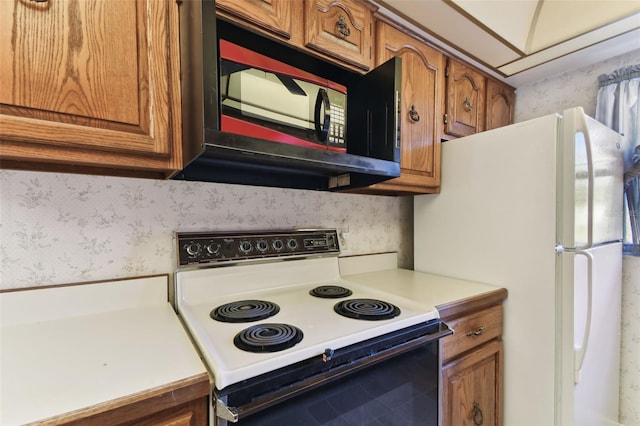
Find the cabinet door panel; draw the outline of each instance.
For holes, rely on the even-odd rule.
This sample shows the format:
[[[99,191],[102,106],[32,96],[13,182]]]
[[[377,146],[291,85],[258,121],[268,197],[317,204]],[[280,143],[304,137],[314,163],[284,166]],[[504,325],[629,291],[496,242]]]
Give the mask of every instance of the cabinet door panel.
[[[478,348],[470,354],[444,366],[442,374],[443,403],[442,422],[443,426],[452,426],[480,424],[487,426],[502,425],[502,341],[493,341]]]
[[[487,80],[486,111],[486,130],[490,130],[496,128],[508,125],[513,123],[515,103],[515,95],[514,90],[493,80]]]
[[[140,167],[151,169],[175,169],[178,163],[173,156],[179,143],[180,128],[177,23],[177,4],[165,1],[120,1],[115,8],[110,0],[79,1],[75,0],[59,0],[42,3],[28,2],[0,2],[0,87],[0,138],[3,142],[1,153],[5,159],[112,166]]]
[[[291,39],[293,30],[293,20],[302,18],[299,16],[293,16],[292,11],[299,13],[302,11],[295,8],[296,3],[289,0],[216,0],[216,7],[223,11],[236,16],[260,28],[284,38]]]
[[[440,184],[440,121],[442,114],[441,110],[445,60],[443,54],[394,28],[384,23],[379,23],[377,27],[378,45],[376,62],[381,63],[395,56],[402,57],[401,128],[401,177],[373,186],[378,189],[387,189],[400,192],[415,193],[425,192],[426,187],[432,191]]]
[[[454,60],[449,60],[446,84],[447,91],[446,98],[446,123],[445,132],[451,136],[462,137],[483,131],[485,118],[485,77],[469,67]]]
[[[304,38],[305,46],[364,70],[369,70],[371,66],[372,30],[372,13],[366,5],[353,0],[345,0],[338,2],[327,0],[305,0],[305,33]]]
[[[15,16],[0,34],[0,42],[5,47],[0,52],[0,60],[5,64],[13,64],[0,75],[0,103],[26,108],[36,115],[40,112],[48,112],[49,116],[68,114],[88,118],[96,118],[130,124],[139,124],[139,99],[129,95],[138,92],[138,76],[143,81],[148,81],[148,67],[139,70],[136,57],[136,27],[137,5],[133,2],[123,2],[117,7],[109,7],[106,2],[76,2],[67,2],[66,7],[60,7],[58,2],[43,10],[23,6],[18,3],[4,6],[14,9],[5,14],[5,18]],[[114,26],[122,30],[111,33]]]

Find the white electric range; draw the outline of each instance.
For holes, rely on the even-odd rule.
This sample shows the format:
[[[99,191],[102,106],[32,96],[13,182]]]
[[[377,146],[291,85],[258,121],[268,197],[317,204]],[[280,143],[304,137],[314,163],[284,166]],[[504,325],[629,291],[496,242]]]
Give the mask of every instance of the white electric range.
[[[339,250],[337,232],[333,230],[286,231],[222,233],[176,233],[178,268],[175,275],[175,305],[213,377],[214,425],[245,418],[246,425],[252,422],[250,415],[288,400],[311,389],[392,357],[449,333],[449,329],[437,319],[437,311],[412,300],[350,282],[340,276],[338,260]]]

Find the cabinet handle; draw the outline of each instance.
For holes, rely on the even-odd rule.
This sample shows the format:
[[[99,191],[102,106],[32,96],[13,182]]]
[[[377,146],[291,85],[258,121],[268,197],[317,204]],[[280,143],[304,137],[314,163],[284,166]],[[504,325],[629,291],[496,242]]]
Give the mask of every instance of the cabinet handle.
[[[415,106],[413,104],[409,112],[410,119],[414,122],[418,122],[420,119],[419,113],[415,110]]]
[[[344,16],[340,15],[336,25],[339,33],[343,35],[344,37],[348,37],[350,34],[350,30],[348,25],[345,21],[345,20]]]
[[[484,420],[482,411],[479,406],[478,402],[474,402],[473,410],[472,414],[474,425],[478,426],[482,425]]]
[[[470,112],[473,108],[471,101],[469,97],[466,97],[463,103],[464,103],[464,107],[465,111]]]
[[[467,332],[466,336],[469,337],[474,337],[482,335],[484,332],[485,331],[484,326],[480,326],[478,329]]]

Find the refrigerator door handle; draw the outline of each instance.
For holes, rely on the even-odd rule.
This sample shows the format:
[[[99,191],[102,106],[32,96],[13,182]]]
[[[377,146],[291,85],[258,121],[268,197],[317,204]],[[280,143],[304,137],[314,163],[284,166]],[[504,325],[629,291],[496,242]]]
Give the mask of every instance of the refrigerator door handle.
[[[582,133],[584,137],[585,148],[587,163],[587,182],[588,186],[587,195],[587,239],[584,245],[576,248],[576,250],[585,250],[591,248],[593,245],[593,227],[594,205],[594,196],[595,176],[592,152],[592,145],[589,130],[585,114],[581,114],[576,117],[578,117],[578,121],[576,124],[576,132]]]
[[[585,256],[587,261],[587,298],[586,315],[584,333],[581,340],[581,344],[577,347],[574,341],[574,378],[575,384],[578,384],[580,380],[580,374],[584,360],[588,344],[591,327],[592,307],[593,281],[593,257],[591,253],[586,251],[577,250],[574,254]]]

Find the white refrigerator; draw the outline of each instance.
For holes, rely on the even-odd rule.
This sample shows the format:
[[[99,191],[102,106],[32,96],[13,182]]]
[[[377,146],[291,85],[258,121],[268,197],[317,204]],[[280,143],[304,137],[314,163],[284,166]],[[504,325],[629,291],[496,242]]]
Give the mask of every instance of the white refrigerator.
[[[621,137],[583,113],[582,107],[443,143],[441,194],[415,196],[414,202],[414,270],[488,283],[506,288],[509,293],[504,305],[504,426],[593,425],[601,426],[618,424],[621,288],[623,195]]]

